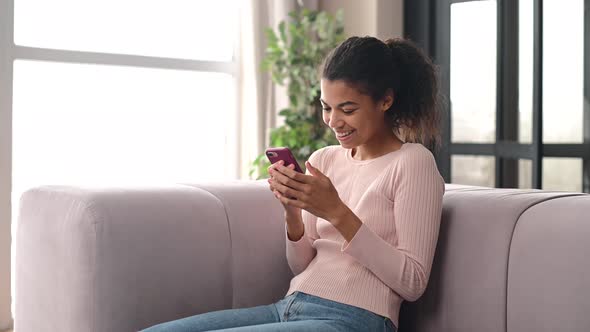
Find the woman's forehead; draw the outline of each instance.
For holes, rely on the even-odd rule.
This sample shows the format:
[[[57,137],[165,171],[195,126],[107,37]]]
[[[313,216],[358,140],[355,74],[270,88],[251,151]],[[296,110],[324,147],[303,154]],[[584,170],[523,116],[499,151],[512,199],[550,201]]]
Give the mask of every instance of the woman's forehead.
[[[322,79],[321,82],[321,98],[324,102],[329,103],[338,103],[349,100],[359,102],[363,100],[365,96],[354,86],[346,82],[341,80],[333,81]]]

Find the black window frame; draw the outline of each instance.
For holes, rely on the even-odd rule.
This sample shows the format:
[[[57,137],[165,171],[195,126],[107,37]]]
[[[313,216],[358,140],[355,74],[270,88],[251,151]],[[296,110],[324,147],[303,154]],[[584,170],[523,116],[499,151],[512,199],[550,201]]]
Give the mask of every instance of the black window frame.
[[[497,82],[495,143],[452,143],[451,138],[451,129],[450,80],[450,8],[453,3],[482,0],[405,0],[404,5],[404,35],[418,44],[431,56],[439,67],[442,93],[447,101],[444,107],[441,126],[442,132],[442,146],[435,154],[438,167],[446,182],[451,183],[451,156],[456,155],[487,156],[495,157],[495,188],[518,188],[518,159],[527,159],[532,161],[532,189],[542,189],[542,166],[544,157],[560,157],[581,158],[583,162],[582,191],[590,194],[590,59],[590,12],[590,0],[584,0],[584,51],[583,88],[584,93],[583,114],[583,143],[561,144],[543,143],[543,111],[542,107],[543,57],[543,0],[534,0],[533,39],[533,87],[532,140],[531,144],[518,143],[518,74],[519,58],[518,36],[519,0],[497,0]]]

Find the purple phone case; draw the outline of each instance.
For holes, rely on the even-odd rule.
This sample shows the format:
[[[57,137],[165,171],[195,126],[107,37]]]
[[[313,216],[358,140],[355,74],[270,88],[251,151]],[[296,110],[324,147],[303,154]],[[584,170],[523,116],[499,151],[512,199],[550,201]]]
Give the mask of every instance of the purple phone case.
[[[275,147],[266,149],[265,153],[272,165],[280,160],[284,160],[284,166],[287,166],[291,164],[295,164],[295,170],[301,173],[304,173],[292,153],[289,148],[283,147]]]

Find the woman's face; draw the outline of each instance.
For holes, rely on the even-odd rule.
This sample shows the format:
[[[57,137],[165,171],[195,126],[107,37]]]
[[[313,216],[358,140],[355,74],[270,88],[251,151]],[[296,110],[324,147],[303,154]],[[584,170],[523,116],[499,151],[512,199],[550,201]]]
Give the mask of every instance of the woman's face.
[[[323,79],[321,81],[321,95],[320,99],[323,109],[323,120],[335,133],[337,138],[342,146],[346,148],[352,148],[363,145],[379,145],[387,135],[391,135],[391,129],[386,126],[384,116],[386,110],[390,107],[393,100],[392,95],[387,95],[381,101],[376,102],[368,95],[360,93],[356,88],[341,80],[332,81]]]

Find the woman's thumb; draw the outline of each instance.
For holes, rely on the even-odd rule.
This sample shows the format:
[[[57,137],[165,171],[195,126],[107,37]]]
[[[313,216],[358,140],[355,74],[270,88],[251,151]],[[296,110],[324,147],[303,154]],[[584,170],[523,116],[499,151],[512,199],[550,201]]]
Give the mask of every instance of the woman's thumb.
[[[315,176],[319,176],[323,174],[311,164],[309,161],[306,161],[305,166],[306,164],[306,168],[310,171],[311,174]]]

